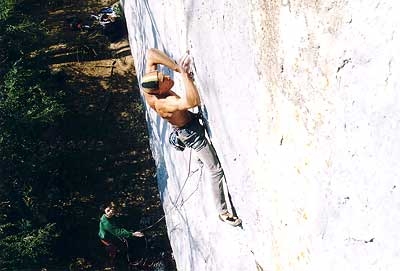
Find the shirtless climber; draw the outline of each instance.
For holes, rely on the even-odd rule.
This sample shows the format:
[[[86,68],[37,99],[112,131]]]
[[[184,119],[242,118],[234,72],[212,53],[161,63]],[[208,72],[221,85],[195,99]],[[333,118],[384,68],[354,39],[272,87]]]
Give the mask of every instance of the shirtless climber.
[[[170,58],[164,53],[157,49],[148,49],[146,56],[147,60],[145,74],[142,79],[141,84],[144,94],[145,99],[151,108],[157,112],[160,116],[168,121],[174,128],[170,136],[170,142],[177,149],[182,150],[186,147],[192,148],[196,153],[201,162],[207,167],[210,172],[213,196],[218,213],[221,220],[233,226],[237,226],[241,224],[241,220],[236,215],[233,210],[231,214],[228,210],[223,189],[223,183],[226,179],[222,168],[214,149],[205,136],[205,129],[200,123],[198,117],[193,113],[188,110],[200,105],[200,97],[190,72],[190,56],[186,55],[178,65],[175,61]],[[183,81],[186,93],[185,97],[180,97],[170,89],[174,86],[174,81],[168,76],[157,70],[157,64],[165,66],[172,70],[181,74]]]

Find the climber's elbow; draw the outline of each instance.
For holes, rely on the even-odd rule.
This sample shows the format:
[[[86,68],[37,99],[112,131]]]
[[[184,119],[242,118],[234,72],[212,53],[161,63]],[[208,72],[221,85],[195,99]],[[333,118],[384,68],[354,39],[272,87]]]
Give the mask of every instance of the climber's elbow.
[[[152,60],[154,57],[156,53],[156,49],[152,48],[151,48],[147,50],[146,53],[146,59],[148,60]]]
[[[200,99],[197,95],[196,97],[189,97],[191,98],[187,99],[186,104],[188,108],[188,109],[193,108],[200,105]]]
[[[190,109],[195,107],[201,104],[200,103],[200,102],[196,100],[187,100],[183,99],[179,104],[178,109],[179,110],[181,111]]]
[[[153,71],[157,69],[157,64],[159,64],[157,61],[157,51],[159,50],[152,48],[151,48],[146,51],[146,61],[147,59],[146,68],[146,72],[150,72]]]

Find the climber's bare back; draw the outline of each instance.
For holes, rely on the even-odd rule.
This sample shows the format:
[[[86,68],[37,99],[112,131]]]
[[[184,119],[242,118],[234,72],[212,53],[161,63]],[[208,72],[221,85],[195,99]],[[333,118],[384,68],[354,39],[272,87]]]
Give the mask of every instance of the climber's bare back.
[[[165,119],[174,126],[178,127],[182,127],[191,121],[191,117],[188,111],[186,110],[182,111],[178,111],[171,113],[167,113],[164,115],[163,113],[159,113],[161,117]]]
[[[161,117],[165,119],[174,126],[181,127],[185,125],[191,121],[191,115],[188,110],[184,109],[185,110],[180,110],[178,100],[181,99],[171,91],[171,94],[164,97],[158,97],[155,95],[145,94],[147,100],[151,108],[153,108]]]

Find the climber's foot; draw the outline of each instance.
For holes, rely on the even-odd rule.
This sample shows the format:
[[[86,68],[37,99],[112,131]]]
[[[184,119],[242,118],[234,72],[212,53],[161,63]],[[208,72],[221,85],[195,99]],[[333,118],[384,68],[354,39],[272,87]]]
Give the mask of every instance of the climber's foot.
[[[235,227],[240,225],[242,223],[241,219],[233,215],[228,212],[224,212],[226,213],[219,214],[219,216],[220,220],[230,225]]]

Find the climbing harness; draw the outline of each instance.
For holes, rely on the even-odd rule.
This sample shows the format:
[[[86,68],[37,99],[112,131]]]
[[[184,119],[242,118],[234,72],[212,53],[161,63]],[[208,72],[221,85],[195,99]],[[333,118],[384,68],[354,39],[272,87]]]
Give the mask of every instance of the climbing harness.
[[[184,143],[179,139],[178,134],[179,128],[173,128],[173,130],[170,134],[169,139],[169,143],[178,151],[184,151],[184,150],[186,147]]]

